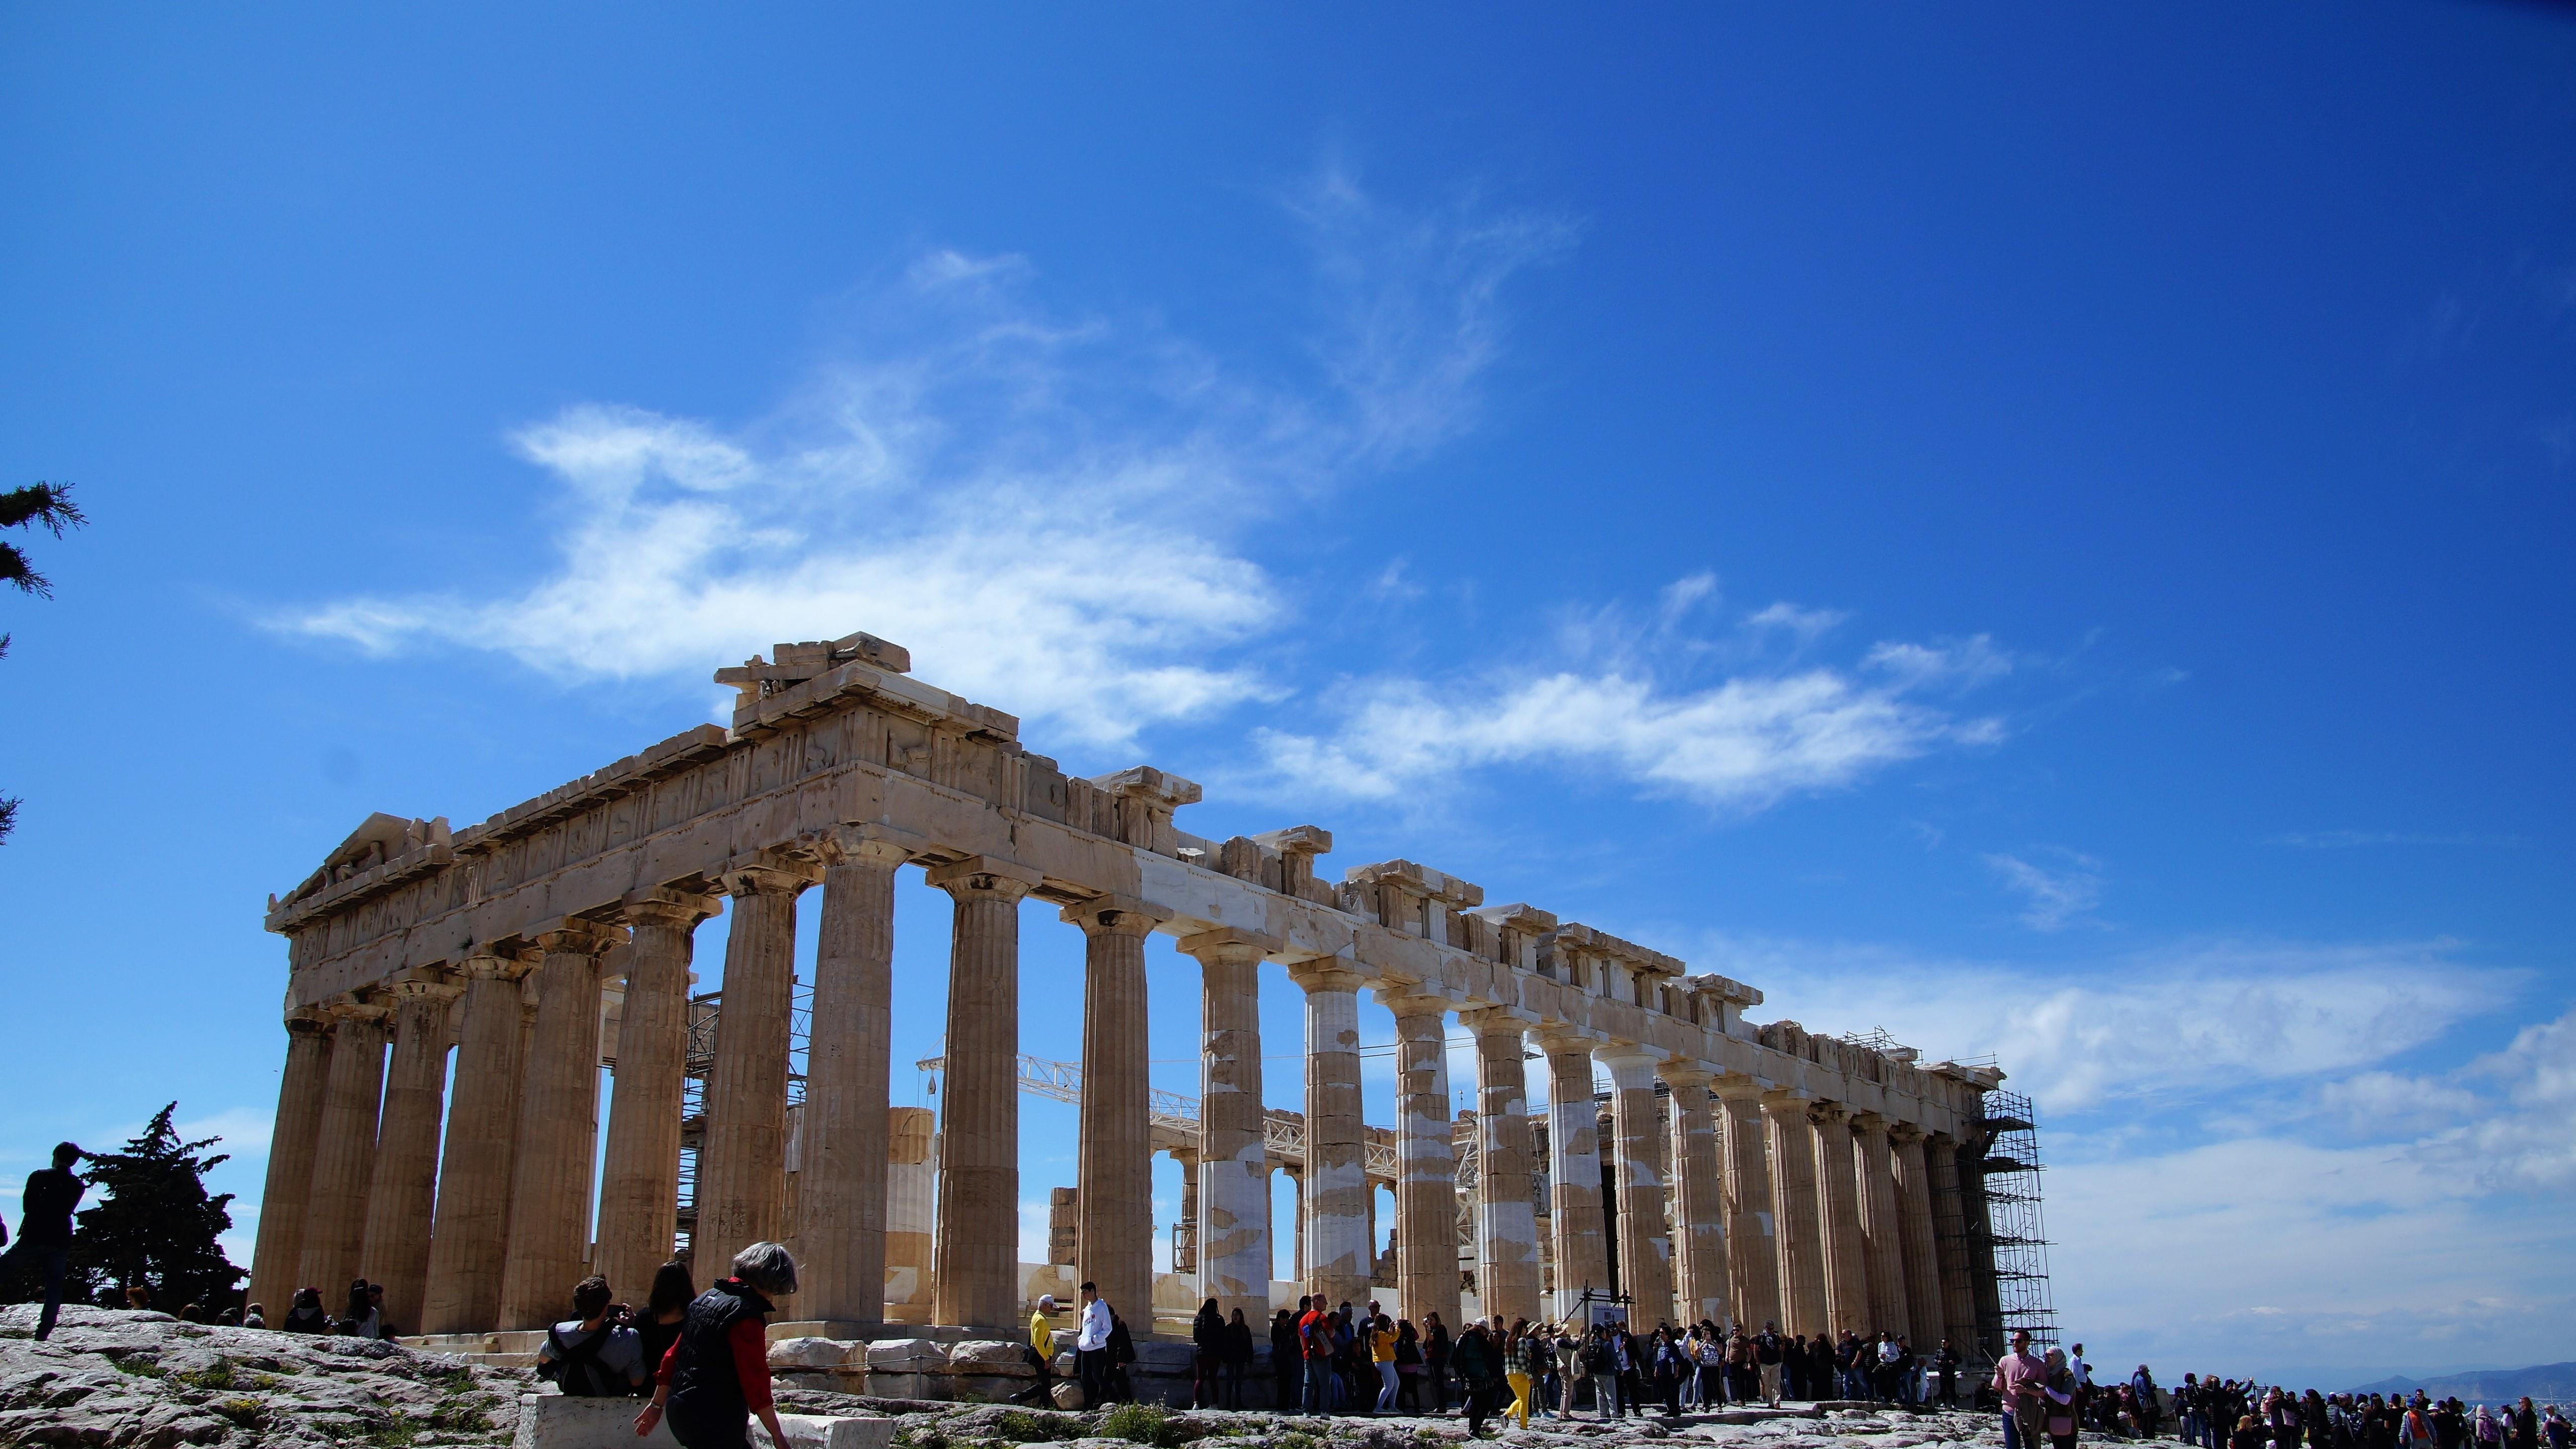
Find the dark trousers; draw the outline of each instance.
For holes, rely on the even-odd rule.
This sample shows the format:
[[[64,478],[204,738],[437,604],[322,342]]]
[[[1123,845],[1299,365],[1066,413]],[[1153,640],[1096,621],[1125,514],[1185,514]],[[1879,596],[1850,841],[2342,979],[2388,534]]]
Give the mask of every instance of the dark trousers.
[[[23,1238],[0,1256],[0,1268],[32,1268],[42,1276],[43,1298],[35,1338],[40,1341],[48,1338],[57,1320],[68,1272],[68,1246],[48,1246],[28,1243]]]
[[[1304,1412],[1309,1415],[1321,1415],[1329,1412],[1333,1395],[1331,1383],[1333,1372],[1329,1359],[1310,1357],[1306,1359],[1306,1374],[1304,1400]]]
[[[1083,1393],[1086,1408],[1098,1407],[1107,1401],[1107,1350],[1103,1349],[1076,1350],[1077,1370]]]

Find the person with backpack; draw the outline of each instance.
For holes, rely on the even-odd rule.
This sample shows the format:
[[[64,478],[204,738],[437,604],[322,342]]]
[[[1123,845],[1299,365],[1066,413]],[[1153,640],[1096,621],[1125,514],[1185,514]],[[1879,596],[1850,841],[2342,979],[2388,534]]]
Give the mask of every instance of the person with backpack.
[[[1494,1410],[1502,1380],[1499,1351],[1489,1336],[1483,1319],[1472,1319],[1453,1345],[1451,1363],[1461,1380],[1464,1397],[1464,1410],[1470,1438],[1482,1438],[1483,1419]]]
[[[639,1392],[648,1377],[639,1335],[611,1313],[613,1294],[605,1278],[594,1274],[576,1285],[572,1297],[574,1319],[551,1325],[539,1350],[536,1372],[569,1397],[623,1397]]]
[[[1304,1358],[1298,1325],[1299,1316],[1311,1308],[1311,1300],[1302,1296],[1297,1310],[1278,1309],[1270,1326],[1270,1346],[1274,1380],[1274,1409],[1282,1414],[1295,1413],[1300,1406]]]
[[[767,1359],[766,1324],[776,1299],[798,1291],[797,1266],[786,1248],[774,1242],[759,1242],[742,1249],[731,1261],[731,1275],[718,1281],[690,1305],[680,1335],[658,1369],[655,1395],[634,1421],[638,1437],[646,1436],[667,1415],[673,1437],[686,1449],[748,1449],[748,1421],[756,1415],[775,1446],[789,1442],[774,1407]]]

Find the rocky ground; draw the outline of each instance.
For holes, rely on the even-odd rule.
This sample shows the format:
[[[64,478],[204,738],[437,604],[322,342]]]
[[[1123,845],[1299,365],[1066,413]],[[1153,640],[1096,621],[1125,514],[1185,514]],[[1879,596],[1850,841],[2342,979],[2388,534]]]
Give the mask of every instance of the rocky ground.
[[[384,1446],[389,1449],[511,1444],[517,1425],[517,1397],[535,1386],[532,1374],[376,1343],[184,1324],[162,1315],[66,1307],[50,1341],[33,1342],[34,1307],[0,1308],[0,1445],[130,1446]],[[1074,1449],[1435,1449],[1468,1437],[1458,1417],[1300,1419],[1265,1413],[1176,1412],[1131,1405],[1086,1413],[884,1399],[790,1388],[777,1396],[783,1411],[827,1415],[885,1415],[896,1420],[896,1449],[1010,1449],[1039,1442]],[[1529,1449],[1589,1449],[1650,1440],[1713,1441],[1756,1449],[1967,1449],[2001,1442],[1990,1416],[1835,1408],[1770,1416],[1760,1411],[1606,1423],[1598,1419],[1534,1420],[1529,1430],[1487,1428],[1488,1438]]]

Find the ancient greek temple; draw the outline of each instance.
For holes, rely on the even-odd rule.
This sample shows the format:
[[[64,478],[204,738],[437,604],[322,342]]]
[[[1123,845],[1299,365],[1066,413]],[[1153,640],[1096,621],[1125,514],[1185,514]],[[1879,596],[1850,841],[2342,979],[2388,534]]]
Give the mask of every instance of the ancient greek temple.
[[[1917,1345],[1991,1337],[1995,1283],[1981,1179],[1996,1070],[1744,1018],[1761,992],[1530,904],[1487,905],[1480,887],[1402,859],[1319,875],[1331,835],[1308,824],[1217,842],[1176,823],[1200,787],[1150,766],[1076,779],[1021,744],[1017,719],[911,679],[905,650],[866,635],[779,647],[715,678],[739,690],[731,728],[698,727],[470,827],[377,815],[266,915],[289,943],[285,1064],[249,1292],[277,1313],[298,1284],[383,1283],[390,1322],[427,1336],[541,1328],[593,1270],[636,1298],[682,1242],[707,1266],[760,1239],[790,1242],[804,1267],[799,1332],[865,1340],[893,1322],[1009,1339],[1030,1308],[1019,1245],[1019,930],[1032,895],[1084,936],[1077,1183],[1060,1192],[1059,1257],[1132,1313],[1155,1298],[1152,1156],[1159,1147],[1190,1166],[1188,1287],[1260,1322],[1280,1291],[1358,1302],[1391,1294],[1407,1314],[1571,1315],[1607,1297],[1629,1318],[1908,1333]],[[890,962],[897,873],[910,867],[953,900],[939,1112],[890,1105]],[[1145,938],[1160,931],[1199,964],[1204,1063],[1194,1119],[1157,1112],[1148,1077]],[[1264,1104],[1258,981],[1281,970],[1303,991],[1303,1103],[1291,1155]],[[1397,1022],[1398,1120],[1363,1123],[1359,993],[1381,1002]],[[712,1031],[690,989],[693,929],[731,898]],[[1297,1280],[1273,1284],[1272,1171],[1299,1176]],[[815,951],[800,1099],[790,1095],[800,908]],[[1474,1040],[1474,1111],[1451,1114],[1451,1031]],[[1372,1176],[1394,1180],[1393,1262],[1375,1251]],[[1544,1070],[1545,1112],[1530,1111],[1532,1069]],[[602,1066],[614,1100],[602,1137]]]

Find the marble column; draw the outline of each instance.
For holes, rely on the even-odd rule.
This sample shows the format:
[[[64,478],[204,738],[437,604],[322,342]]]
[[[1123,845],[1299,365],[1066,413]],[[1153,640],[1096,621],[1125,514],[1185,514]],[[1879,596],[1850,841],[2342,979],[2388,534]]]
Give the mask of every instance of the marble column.
[[[369,1190],[376,1146],[389,1012],[381,1005],[344,1002],[331,1007],[333,1042],[299,1268],[301,1284],[320,1286],[329,1301],[360,1273]]]
[[[1299,1286],[1301,1294],[1311,1292],[1306,1286],[1306,1196],[1303,1172],[1301,1168],[1288,1174],[1292,1185],[1293,1242],[1292,1249],[1292,1278]]]
[[[1826,1309],[1832,1332],[1873,1333],[1865,1246],[1861,1234],[1856,1153],[1848,1108],[1839,1103],[1819,1102],[1811,1105],[1808,1114],[1815,1146],[1817,1210],[1825,1278]]]
[[[1063,909],[1062,918],[1084,930],[1085,951],[1079,1120],[1076,1280],[1097,1282],[1100,1294],[1133,1325],[1151,1322],[1154,1238],[1147,993],[1143,942],[1167,913],[1114,894]]]
[[[631,932],[612,1077],[613,1094],[600,1188],[595,1268],[625,1301],[642,1304],[655,1274],[674,1252],[693,930],[718,908],[714,897],[663,889],[631,893],[623,903],[623,918]]]
[[[1291,965],[1290,976],[1305,991],[1306,1261],[1306,1292],[1324,1295],[1333,1303],[1366,1301],[1373,1248],[1368,1238],[1369,1186],[1365,1177],[1357,1005],[1360,978],[1339,958],[1320,958]]]
[[[702,1284],[728,1272],[732,1256],[754,1242],[782,1240],[788,1233],[785,1173],[787,1092],[791,1044],[797,897],[819,873],[799,862],[781,860],[726,870],[721,883],[732,900],[711,1069],[704,1097],[706,1126],[698,1164],[692,1268]]]
[[[1967,1256],[1971,1249],[1959,1177],[1957,1140],[1946,1134],[1929,1134],[1922,1147],[1930,1193],[1934,1249],[1941,1285],[1940,1303],[1944,1334],[1964,1356],[1977,1341],[1977,1319],[1974,1287]]]
[[[1272,942],[1238,930],[1222,929],[1181,939],[1178,947],[1200,963],[1202,976],[1202,1068],[1198,1175],[1200,1215],[1198,1246],[1202,1296],[1216,1298],[1224,1314],[1242,1308],[1248,1322],[1267,1318],[1273,1271],[1269,1166],[1264,1141],[1263,1077],[1257,989],[1259,965]]]
[[[1171,1154],[1180,1175],[1182,1191],[1179,1223],[1187,1225],[1188,1233],[1175,1235],[1171,1270],[1177,1275],[1197,1277],[1200,1263],[1199,1236],[1201,1229],[1199,1203],[1199,1166],[1195,1153],[1176,1150]]]
[[[1781,1326],[1779,1241],[1775,1232],[1767,1136],[1761,1113],[1758,1085],[1743,1076],[1727,1076],[1718,1083],[1724,1127],[1725,1174],[1724,1185],[1732,1321],[1755,1333],[1765,1324]]]
[[[1527,1023],[1498,1008],[1461,1014],[1461,1021],[1475,1034],[1478,1066],[1478,1284],[1481,1309],[1485,1316],[1536,1317],[1541,1314],[1532,1182],[1533,1151],[1527,1106],[1527,1074],[1522,1042]]]
[[[1817,1169],[1813,1128],[1807,1115],[1810,1104],[1805,1097],[1775,1091],[1760,1098],[1771,1149],[1774,1227],[1778,1246],[1780,1297],[1784,1320],[1781,1332],[1813,1336],[1833,1329],[1828,1306],[1817,1194]]]
[[[1933,1242],[1931,1197],[1921,1129],[1911,1123],[1891,1122],[1886,1128],[1896,1185],[1895,1207],[1908,1312],[1906,1332],[1918,1353],[1935,1350],[1945,1331],[1941,1280]]]
[[[535,938],[544,959],[534,975],[538,996],[537,1019],[522,1071],[519,1124],[510,1192],[509,1226],[501,1279],[501,1328],[540,1329],[569,1311],[571,1287],[586,1275],[591,1223],[591,1191],[596,1163],[602,994],[601,957],[626,934],[573,922]]]
[[[891,960],[895,875],[909,855],[899,844],[845,831],[828,841],[818,925],[814,988],[799,1162],[797,1245],[801,1254],[798,1318],[859,1326],[880,1323],[885,1319],[890,1147]]]
[[[1419,1322],[1426,1313],[1437,1312],[1445,1325],[1459,1323],[1460,1276],[1458,1271],[1456,1179],[1445,1027],[1447,1000],[1380,988],[1379,999],[1395,1013],[1398,1039],[1397,1088],[1399,1177],[1396,1188],[1396,1287],[1407,1316]]]
[[[1654,1089],[1656,1057],[1636,1050],[1612,1048],[1599,1054],[1611,1077],[1618,1209],[1616,1223],[1620,1287],[1629,1299],[1632,1331],[1643,1333],[1673,1315],[1672,1246],[1663,1211],[1668,1190]]]
[[[934,1322],[977,1329],[1008,1338],[1017,1331],[1018,1149],[1017,1076],[1019,903],[1042,879],[1032,868],[988,857],[973,857],[929,870],[928,883],[951,894],[953,909],[937,1210]],[[1114,1305],[1133,1324],[1150,1324],[1150,1305]]]
[[[1860,1210],[1871,1332],[1909,1333],[1911,1324],[1895,1183],[1885,1118],[1874,1113],[1854,1113],[1851,1119],[1858,1169],[1856,1201]]]
[[[423,1318],[441,1123],[445,1092],[450,1007],[463,988],[444,971],[415,972],[388,986],[395,1000],[391,1062],[385,1087],[368,1206],[361,1273],[384,1287],[385,1320],[407,1333],[419,1331]]]
[[[1730,1308],[1730,1274],[1727,1253],[1722,1166],[1710,1092],[1713,1072],[1666,1066],[1659,1074],[1670,1089],[1670,1157],[1675,1221],[1679,1224],[1676,1324],[1725,1321]]]
[[[1598,1151],[1598,1121],[1590,1043],[1575,1038],[1540,1036],[1549,1076],[1549,1146],[1551,1226],[1556,1291],[1551,1313],[1560,1320],[1576,1313],[1584,1289],[1606,1294],[1610,1287]]]
[[[540,958],[532,951],[488,952],[470,957],[460,968],[465,984],[453,1094],[437,1189],[423,1332],[434,1334],[485,1332],[500,1327],[500,1292],[517,1133],[523,1057],[521,982]]]
[[[327,1086],[331,1041],[328,1019],[316,1011],[300,1011],[285,1018],[288,1044],[269,1153],[247,1302],[260,1302],[274,1316],[283,1314],[300,1280],[302,1246]]]

